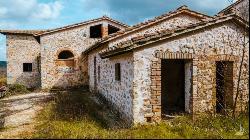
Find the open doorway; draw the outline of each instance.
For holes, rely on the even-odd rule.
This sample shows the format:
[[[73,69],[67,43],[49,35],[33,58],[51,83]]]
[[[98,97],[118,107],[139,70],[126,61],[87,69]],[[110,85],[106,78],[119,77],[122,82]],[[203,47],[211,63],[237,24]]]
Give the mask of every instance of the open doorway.
[[[162,115],[172,115],[178,113],[185,112],[185,64],[184,60],[180,59],[163,59],[161,65],[161,86],[162,84],[161,89],[162,93],[161,98],[161,103]]]
[[[224,112],[228,109],[232,109],[233,101],[233,62],[227,61],[217,61],[216,64],[216,113],[226,113]]]

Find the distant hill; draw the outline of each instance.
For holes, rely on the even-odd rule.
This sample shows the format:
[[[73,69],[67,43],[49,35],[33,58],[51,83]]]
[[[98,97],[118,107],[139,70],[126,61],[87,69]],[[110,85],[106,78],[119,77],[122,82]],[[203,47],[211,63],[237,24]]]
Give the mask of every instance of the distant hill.
[[[7,66],[7,62],[5,61],[0,61],[0,67],[2,67],[6,68]]]

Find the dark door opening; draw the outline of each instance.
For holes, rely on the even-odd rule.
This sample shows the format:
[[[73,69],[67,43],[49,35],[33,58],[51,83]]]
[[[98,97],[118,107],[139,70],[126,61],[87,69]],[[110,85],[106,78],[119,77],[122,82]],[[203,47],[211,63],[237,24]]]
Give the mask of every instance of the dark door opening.
[[[161,103],[162,113],[164,115],[169,115],[177,113],[185,112],[185,64],[184,60],[178,59],[178,60],[173,59],[169,60],[167,59],[162,61],[161,67],[162,71],[161,77],[162,87]]]
[[[225,61],[220,61],[216,62],[216,113],[225,113],[225,110],[228,109],[232,108],[233,102],[233,62]]]

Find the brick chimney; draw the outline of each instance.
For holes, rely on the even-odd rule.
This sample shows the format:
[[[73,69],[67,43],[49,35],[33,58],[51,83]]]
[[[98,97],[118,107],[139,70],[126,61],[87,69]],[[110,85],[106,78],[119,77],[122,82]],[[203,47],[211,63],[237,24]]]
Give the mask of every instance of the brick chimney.
[[[102,34],[102,38],[104,38],[108,36],[108,25],[107,24],[103,24],[101,30]]]
[[[108,23],[104,22],[104,24],[102,26],[102,38],[109,36],[108,35]],[[105,15],[102,17],[104,21],[105,20],[109,18]]]

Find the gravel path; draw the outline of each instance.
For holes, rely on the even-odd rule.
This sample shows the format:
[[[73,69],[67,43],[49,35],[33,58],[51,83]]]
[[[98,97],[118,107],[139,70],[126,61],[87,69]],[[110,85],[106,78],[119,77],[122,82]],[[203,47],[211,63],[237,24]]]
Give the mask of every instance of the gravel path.
[[[34,119],[35,118],[38,111],[42,109],[45,103],[51,98],[53,94],[51,93],[32,93],[28,94],[22,95],[8,97],[0,100],[0,128],[4,128],[0,130],[0,139],[3,138],[18,138],[18,134],[26,132],[28,133],[32,133],[35,124]]]

